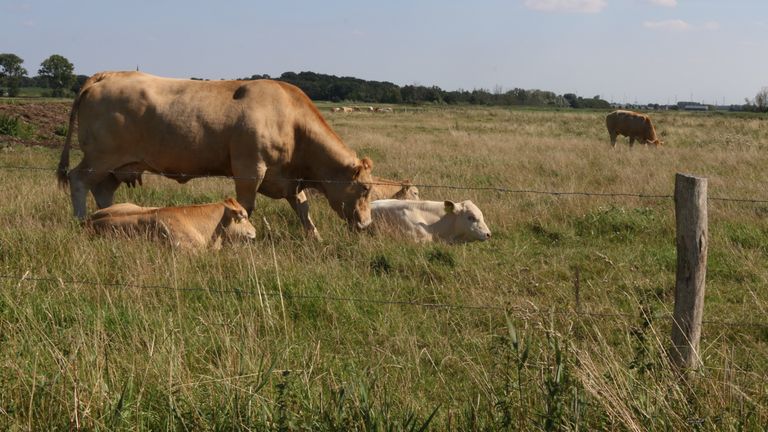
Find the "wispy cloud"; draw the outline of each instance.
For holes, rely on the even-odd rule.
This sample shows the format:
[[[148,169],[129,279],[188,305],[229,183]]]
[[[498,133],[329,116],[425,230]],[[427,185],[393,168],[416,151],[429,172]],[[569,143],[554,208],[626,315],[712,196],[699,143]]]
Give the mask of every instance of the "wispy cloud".
[[[647,0],[651,3],[655,5],[666,7],[676,7],[677,5],[677,0]]]
[[[595,13],[600,12],[606,5],[606,0],[524,0],[524,6],[532,10],[547,12]]]
[[[696,24],[697,25],[692,24],[680,19],[671,19],[673,20],[653,21],[647,21],[643,22],[643,26],[648,29],[653,30],[667,31],[682,32],[695,30],[716,31],[720,29],[720,23],[716,21],[707,21],[700,25]]]
[[[679,32],[691,30],[692,26],[684,20],[678,19],[671,19],[673,20],[651,21],[647,21],[643,22],[643,27],[654,30],[677,31]]]

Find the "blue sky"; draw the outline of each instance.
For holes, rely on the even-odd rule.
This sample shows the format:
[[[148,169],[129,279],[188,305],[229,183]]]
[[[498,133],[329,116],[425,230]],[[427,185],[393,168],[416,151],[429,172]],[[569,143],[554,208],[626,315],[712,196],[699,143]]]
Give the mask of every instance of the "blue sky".
[[[140,70],[160,75],[177,77],[234,78],[265,73],[276,76],[285,71],[311,71],[407,84],[437,85],[447,90],[482,88],[534,88],[589,97],[596,95],[618,102],[673,102],[692,98],[709,103],[741,103],[768,84],[768,0],[515,0],[465,1],[443,0],[333,1],[255,1],[135,0],[131,2],[0,0],[0,52],[13,52],[24,59],[27,70],[34,76],[42,60],[55,53],[63,55],[75,64],[76,73],[88,75],[103,70]]]

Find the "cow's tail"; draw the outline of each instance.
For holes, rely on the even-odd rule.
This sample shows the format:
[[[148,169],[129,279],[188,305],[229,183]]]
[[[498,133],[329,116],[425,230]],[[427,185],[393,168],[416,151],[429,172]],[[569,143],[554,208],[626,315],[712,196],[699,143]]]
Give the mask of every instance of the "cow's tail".
[[[74,130],[80,103],[84,95],[88,90],[92,86],[112,74],[108,72],[104,72],[95,74],[86,80],[72,104],[67,132],[64,146],[62,150],[58,167],[56,172],[58,183],[61,188],[66,188],[68,185],[69,156],[71,145],[72,137]]]

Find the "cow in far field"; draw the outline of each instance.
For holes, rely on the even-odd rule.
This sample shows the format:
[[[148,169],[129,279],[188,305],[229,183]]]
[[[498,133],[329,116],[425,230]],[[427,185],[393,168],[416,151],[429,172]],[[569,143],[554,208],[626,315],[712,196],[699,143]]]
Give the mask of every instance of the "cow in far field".
[[[636,139],[645,144],[653,144],[657,147],[664,143],[657,136],[655,129],[649,116],[631,111],[623,110],[617,110],[606,115],[606,125],[610,138],[612,146],[615,149],[617,135],[621,135],[629,137],[629,142],[631,148]]]
[[[347,113],[351,113],[351,112],[355,111],[355,109],[351,107],[342,107],[342,112]]]
[[[215,249],[219,249],[223,242],[232,242],[255,239],[256,235],[255,229],[248,219],[247,211],[232,197],[218,203],[161,208],[155,207],[141,207],[131,203],[116,204],[94,212],[85,221],[86,228],[96,233],[119,233],[127,235],[143,235],[168,241],[172,246],[187,249],[192,249],[210,246]]]
[[[371,201],[387,199],[414,200],[419,200],[419,189],[408,180],[398,181],[375,177],[374,175],[371,190],[369,196]]]
[[[377,230],[390,229],[401,233],[418,242],[442,241],[453,243],[476,241],[484,241],[490,239],[491,233],[484,220],[482,212],[472,201],[455,202],[449,201],[416,201],[387,199],[371,202],[373,225]]]

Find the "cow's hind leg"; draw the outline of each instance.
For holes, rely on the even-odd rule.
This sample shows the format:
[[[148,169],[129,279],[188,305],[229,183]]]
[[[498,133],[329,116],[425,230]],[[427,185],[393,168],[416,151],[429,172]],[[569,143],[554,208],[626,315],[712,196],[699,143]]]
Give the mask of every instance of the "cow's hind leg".
[[[104,173],[98,173],[88,166],[84,160],[79,165],[70,171],[68,175],[70,186],[70,191],[73,208],[73,212],[75,217],[82,220],[86,217],[86,200],[88,191],[102,180],[108,174]]]
[[[299,218],[305,232],[308,237],[318,240],[322,240],[309,214],[309,204],[305,192],[303,191],[296,194],[286,197],[286,199],[289,203]]]
[[[91,188],[91,192],[93,193],[96,203],[99,209],[111,206],[113,203],[114,193],[119,186],[121,182],[112,174],[108,175],[102,180]]]

